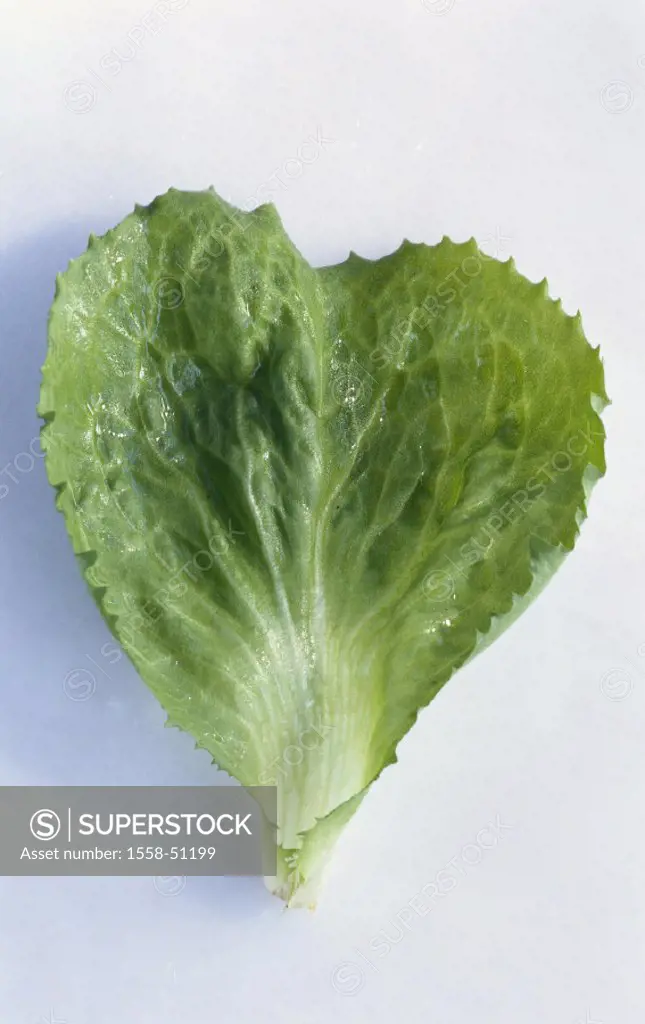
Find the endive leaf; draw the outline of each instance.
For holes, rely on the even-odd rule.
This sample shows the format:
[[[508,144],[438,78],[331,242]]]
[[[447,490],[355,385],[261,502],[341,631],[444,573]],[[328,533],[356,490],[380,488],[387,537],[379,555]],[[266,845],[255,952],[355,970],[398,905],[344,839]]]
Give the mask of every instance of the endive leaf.
[[[606,402],[601,361],[584,337],[579,316],[568,317],[540,286],[479,252],[475,244],[403,245],[394,254],[373,262],[352,255],[344,264],[315,271],[290,243],[273,206],[242,214],[213,194],[171,190],[91,244],[57,281],[40,402],[47,470],[88,582],[111,628],[175,725],[187,730],[221,767],[245,785],[276,783],[279,790],[280,873],[273,887],[288,899],[301,886],[308,899],[329,848],[422,709],[463,663],[518,615],[574,545],[591,483],[604,472],[602,406]]]

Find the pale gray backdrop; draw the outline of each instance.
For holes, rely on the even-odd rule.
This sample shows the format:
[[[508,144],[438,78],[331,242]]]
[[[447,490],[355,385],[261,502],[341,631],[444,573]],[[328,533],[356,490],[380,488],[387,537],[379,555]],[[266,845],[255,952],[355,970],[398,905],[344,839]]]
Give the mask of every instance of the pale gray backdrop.
[[[607,412],[609,474],[596,490],[580,546],[530,613],[446,688],[400,747],[400,761],[375,787],[341,841],[317,914],[283,912],[258,879],[0,879],[0,1019],[11,1024],[213,1024],[221,1022],[477,1024],[640,1024],[645,1015],[645,623],[643,613],[643,435],[645,399],[645,10],[639,0],[350,0],[164,0],[160,3],[2,0],[0,55],[0,334],[2,345],[0,408],[0,515],[1,575],[0,784],[204,784],[214,780],[208,757],[185,734],[163,728],[164,716],[109,636],[77,569],[38,454],[36,405],[54,277],[87,241],[169,186],[216,189],[240,205],[253,195],[274,199],[294,241],[316,265],[342,260],[351,248],[371,258],[391,252],[404,237],[429,242],[475,236],[487,253],[515,257],[519,270],[535,281],[545,276],[569,313],[581,308],[588,336],[603,348],[612,406]],[[427,917],[415,919],[386,956],[369,951],[411,898],[451,863],[458,882]],[[298,171],[298,151],[312,135],[319,154]],[[483,852],[476,837],[496,820],[498,841]]]

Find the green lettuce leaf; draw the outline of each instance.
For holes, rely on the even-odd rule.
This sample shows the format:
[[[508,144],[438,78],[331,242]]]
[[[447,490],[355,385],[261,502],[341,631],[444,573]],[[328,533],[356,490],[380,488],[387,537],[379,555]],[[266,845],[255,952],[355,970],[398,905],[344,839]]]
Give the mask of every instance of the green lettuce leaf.
[[[604,433],[599,414],[606,401],[599,353],[586,342],[579,316],[567,317],[542,284],[529,283],[512,266],[484,256],[473,243],[410,244],[375,262],[353,255],[343,264],[316,271],[295,250],[271,205],[243,214],[213,193],[170,190],[99,239],[57,279],[40,402],[47,471],[89,585],[110,627],[168,714],[168,723],[188,731],[220,767],[246,785],[277,784],[279,869],[270,886],[291,903],[312,900],[323,864],[338,835],[419,714],[452,674],[521,613],[574,544],[590,487],[604,469]]]

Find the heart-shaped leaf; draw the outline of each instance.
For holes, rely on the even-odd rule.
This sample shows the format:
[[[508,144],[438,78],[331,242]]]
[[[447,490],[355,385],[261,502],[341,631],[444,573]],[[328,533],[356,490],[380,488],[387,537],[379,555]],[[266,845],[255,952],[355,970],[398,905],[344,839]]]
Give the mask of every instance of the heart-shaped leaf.
[[[601,408],[606,401],[601,361],[584,337],[579,316],[569,317],[547,295],[546,283],[531,284],[507,264],[485,257],[473,243],[409,244],[374,262],[353,255],[341,265],[315,271],[293,247],[271,205],[243,214],[213,194],[170,191],[99,239],[58,279],[40,402],[48,473],[89,584],[111,628],[175,725],[190,732],[222,768],[246,785],[276,783],[279,790],[279,873],[272,887],[287,899],[301,886],[308,897],[333,841],[416,718],[455,670],[519,614],[573,546],[591,483],[604,469]]]

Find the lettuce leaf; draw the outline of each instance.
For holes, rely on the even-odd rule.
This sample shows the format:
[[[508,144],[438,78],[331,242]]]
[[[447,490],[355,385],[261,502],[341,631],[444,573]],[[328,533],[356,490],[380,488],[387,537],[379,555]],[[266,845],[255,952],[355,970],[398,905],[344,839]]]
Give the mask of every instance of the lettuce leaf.
[[[40,400],[47,471],[88,583],[110,627],[168,714],[168,723],[184,730],[242,785],[277,784],[279,872],[270,887],[293,904],[313,899],[322,867],[340,831],[385,766],[395,761],[397,744],[450,676],[522,612],[574,544],[592,483],[604,472],[604,431],[599,414],[606,401],[601,360],[585,339],[579,316],[567,316],[539,285],[466,243],[410,244],[375,262],[352,255],[341,265],[315,270],[296,251],[271,204],[243,214],[210,191],[171,190],[100,238],[57,279]]]

